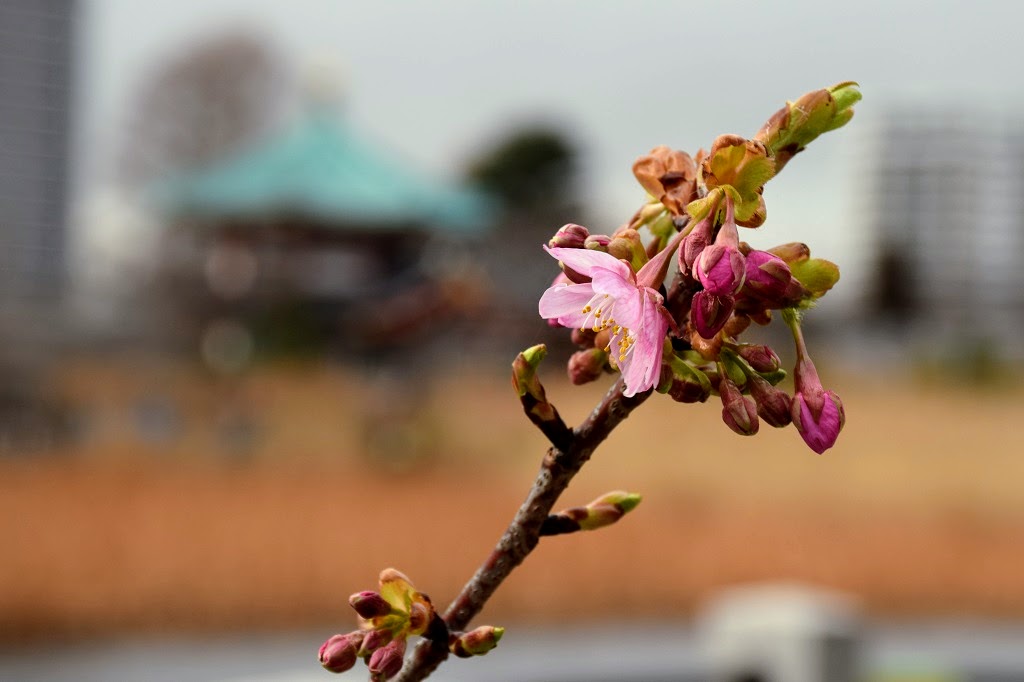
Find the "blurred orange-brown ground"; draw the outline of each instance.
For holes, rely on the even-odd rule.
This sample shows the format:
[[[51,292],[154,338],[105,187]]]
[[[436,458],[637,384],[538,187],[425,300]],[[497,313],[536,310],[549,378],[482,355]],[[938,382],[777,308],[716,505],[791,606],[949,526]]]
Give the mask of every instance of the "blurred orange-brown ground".
[[[245,459],[213,455],[217,443],[200,428],[185,427],[173,442],[145,445],[127,442],[112,420],[85,444],[59,456],[0,460],[0,634],[4,639],[166,629],[346,627],[353,621],[346,596],[374,586],[377,572],[387,565],[402,569],[439,604],[446,604],[492,547],[531,483],[546,444],[521,414],[505,378],[466,373],[418,391],[412,439],[423,460],[400,466],[375,466],[363,438],[369,391],[353,374],[315,368],[262,370],[227,387],[170,369],[114,381],[94,367],[64,375],[59,388],[72,402],[88,400],[107,413],[147,381],[189,406],[184,421],[199,424],[226,403],[244,402],[261,414],[260,441]],[[641,492],[645,503],[613,528],[547,539],[496,595],[485,613],[487,621],[679,615],[690,612],[713,588],[747,580],[796,579],[855,592],[874,612],[891,615],[960,614],[1024,617],[1024,457],[1017,429],[1024,405],[1024,390],[1015,387],[965,391],[847,376],[830,381],[843,395],[849,421],[837,447],[822,457],[809,452],[792,428],[742,439],[721,424],[718,405],[685,406],[655,395],[618,429],[568,489],[563,506],[579,505],[612,488]],[[574,388],[552,377],[548,391],[569,423],[578,422],[599,398],[604,386]]]

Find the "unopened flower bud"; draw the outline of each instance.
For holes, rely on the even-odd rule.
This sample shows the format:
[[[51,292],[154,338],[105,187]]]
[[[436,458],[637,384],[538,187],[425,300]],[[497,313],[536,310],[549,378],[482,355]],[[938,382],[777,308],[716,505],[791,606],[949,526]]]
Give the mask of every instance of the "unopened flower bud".
[[[512,376],[513,386],[520,397],[528,395],[539,401],[546,401],[544,390],[537,375],[537,370],[540,364],[546,356],[547,350],[545,345],[539,344],[527,349],[518,354],[512,364],[513,372]]]
[[[743,256],[736,247],[730,244],[721,244],[715,243],[703,250],[697,260],[696,267],[696,273],[698,278],[708,292],[720,296],[732,295],[737,292],[743,285],[746,274],[746,269]]]
[[[328,639],[320,648],[318,656],[321,664],[326,670],[335,673],[342,673],[352,668],[356,663],[363,636],[362,632],[356,631],[345,635],[337,634]]]
[[[630,264],[634,271],[638,271],[648,260],[646,250],[638,232],[632,228],[618,231],[608,243],[607,251],[611,255]]]
[[[585,349],[591,348],[595,346],[595,341],[596,333],[589,329],[573,328],[570,335],[572,343],[578,347]],[[556,326],[559,326],[556,319],[554,321]]]
[[[578,351],[571,356],[568,365],[568,375],[573,385],[581,385],[594,381],[602,375],[608,356],[602,348],[591,348],[587,350]]]
[[[777,299],[785,293],[789,285],[792,275],[789,268],[783,259],[766,251],[754,250],[747,255],[745,263],[745,273],[746,277],[744,288],[762,299],[768,300]]]
[[[757,406],[757,414],[772,427],[779,428],[787,426],[791,421],[791,397],[783,391],[771,385],[767,380],[756,374],[748,375],[747,387]]]
[[[702,251],[711,244],[714,222],[713,213],[693,227],[692,231],[684,238],[679,253],[679,269],[685,274],[692,272],[694,266]]]
[[[824,392],[821,397],[820,409],[816,410],[805,393],[798,392],[792,402],[791,414],[793,422],[806,444],[818,454],[822,454],[834,445],[845,423],[845,412],[842,402],[834,392],[830,390]]]
[[[805,261],[810,257],[810,249],[805,243],[797,242],[786,243],[767,250],[770,253],[779,257],[789,265]]]
[[[667,391],[668,395],[675,401],[685,403],[692,403],[705,402],[711,394],[711,383],[705,373],[680,360],[676,360],[671,363],[670,369],[671,375],[671,383]]]
[[[391,612],[391,606],[379,593],[371,591],[363,591],[350,596],[349,602],[353,609],[364,619],[371,619],[375,617],[387,615]]]
[[[752,344],[745,344],[740,346],[737,350],[738,355],[746,361],[751,367],[755,371],[759,373],[773,373],[778,371],[781,366],[781,361],[779,357],[772,348],[766,345]]]
[[[575,224],[569,223],[560,228],[553,237],[549,240],[548,245],[553,248],[559,247],[566,248],[584,248],[585,241],[589,235],[589,231],[585,227]]]
[[[604,235],[590,235],[585,239],[584,248],[603,252],[607,252],[611,237]]]
[[[759,423],[755,401],[748,396],[742,395],[738,387],[727,377],[725,372],[720,370],[721,378],[718,389],[723,404],[722,417],[724,422],[735,432],[741,435],[752,435],[758,433]]]
[[[390,643],[393,637],[391,630],[383,628],[365,631],[358,654],[362,658]]]
[[[781,169],[793,156],[801,151],[812,141],[822,134],[845,125],[853,116],[852,106],[862,97],[855,82],[844,82],[831,87],[806,93],[794,102],[790,102],[772,116],[756,136],[774,155],[777,168]]]
[[[482,626],[471,631],[457,636],[453,635],[449,645],[450,651],[455,655],[462,658],[468,658],[474,656],[484,655],[497,646],[504,632],[504,627]]]
[[[691,320],[694,327],[700,336],[706,339],[711,339],[723,328],[735,308],[735,299],[731,296],[717,296],[705,290],[697,293],[692,300],[691,309]]]
[[[425,601],[417,601],[412,603],[409,612],[409,631],[411,634],[420,635],[426,632],[435,613],[432,605],[426,595],[422,595]]]
[[[577,519],[581,530],[593,530],[611,525],[619,520],[627,513],[631,511],[642,501],[642,497],[638,494],[621,491],[615,491],[605,494],[591,502],[583,508],[586,512],[585,516]]]
[[[407,641],[403,638],[395,640],[383,647],[374,651],[368,662],[368,668],[371,675],[371,680],[378,681],[383,681],[395,676],[402,668]]]
[[[833,446],[845,423],[845,413],[842,403],[836,394],[823,388],[815,366],[808,354],[800,325],[799,317],[796,311],[788,309],[783,311],[783,318],[793,333],[797,354],[797,362],[794,374],[794,380],[796,391],[792,401],[791,414],[794,425],[807,445],[819,455]]]

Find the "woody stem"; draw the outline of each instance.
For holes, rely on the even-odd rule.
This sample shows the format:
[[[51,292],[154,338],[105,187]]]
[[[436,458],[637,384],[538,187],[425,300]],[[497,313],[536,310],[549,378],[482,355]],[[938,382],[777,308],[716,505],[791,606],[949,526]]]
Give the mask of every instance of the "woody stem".
[[[491,596],[516,567],[535,549],[539,541],[542,526],[558,499],[581,468],[616,426],[649,397],[650,391],[627,398],[623,394],[624,385],[621,377],[606,394],[587,419],[574,429],[564,446],[549,448],[532,487],[522,505],[490,554],[446,610],[444,617],[450,631],[463,630],[482,609]],[[429,676],[448,655],[447,643],[425,638],[416,648],[411,658],[396,678],[396,682],[418,682]]]

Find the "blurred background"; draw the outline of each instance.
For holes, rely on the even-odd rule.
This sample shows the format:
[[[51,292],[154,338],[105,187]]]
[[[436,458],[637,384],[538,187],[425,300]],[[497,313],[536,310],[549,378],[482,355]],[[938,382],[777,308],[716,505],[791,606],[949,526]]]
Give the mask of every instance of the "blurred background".
[[[832,606],[799,623],[861,622],[862,674],[877,680],[1022,680],[1024,629],[1024,454],[1016,428],[1024,402],[1024,87],[1020,5],[997,1],[710,3],[256,1],[0,0],[0,678],[13,679],[287,679],[322,675],[310,653],[330,634],[352,627],[347,595],[373,586],[379,569],[395,565],[445,605],[488,552],[532,481],[545,446],[508,388],[508,365],[517,350],[544,340],[552,350],[545,376],[549,393],[570,424],[584,418],[606,386],[570,387],[563,373],[570,342],[536,317],[536,300],[557,270],[539,247],[566,221],[609,234],[644,201],[630,164],[659,143],[694,153],[721,133],[751,135],[785,100],[845,80],[858,80],[865,95],[850,126],[818,140],[767,187],[768,223],[744,238],[760,249],[798,239],[842,268],[842,281],[808,318],[809,343],[827,385],[843,397],[849,421],[835,449],[817,458],[790,428],[743,440],[723,426],[717,404],[686,406],[655,397],[617,431],[568,490],[566,507],[618,487],[641,492],[646,502],[627,521],[599,533],[547,540],[494,598],[483,620],[512,625],[500,652],[440,679],[576,680],[552,661],[597,661],[592,650],[651,646],[646,673],[603,672],[610,679],[676,679],[714,659],[705,637],[738,637],[717,610],[737,586],[767,582],[814,586]],[[748,606],[761,616],[803,604],[772,594]],[[729,682],[842,678],[736,675]],[[516,669],[517,660],[547,661],[541,673]]]

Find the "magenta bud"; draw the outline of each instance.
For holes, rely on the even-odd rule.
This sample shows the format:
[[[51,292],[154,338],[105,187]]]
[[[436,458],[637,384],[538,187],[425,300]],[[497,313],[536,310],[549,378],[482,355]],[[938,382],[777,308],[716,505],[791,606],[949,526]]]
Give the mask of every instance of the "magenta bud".
[[[789,287],[792,276],[790,269],[782,258],[768,252],[755,250],[750,252],[746,257],[746,275],[745,288],[760,298],[771,301],[782,297]]]
[[[683,240],[679,253],[679,268],[684,273],[690,273],[702,251],[712,243],[713,221],[710,216],[695,225],[693,229]]]
[[[781,366],[781,361],[779,357],[772,348],[766,345],[747,344],[739,347],[737,350],[738,355],[746,361],[756,372],[765,374],[777,372]]]
[[[370,619],[389,614],[392,609],[391,605],[377,592],[369,591],[363,591],[350,596],[349,603],[359,616],[365,619]]]
[[[335,673],[342,673],[352,668],[356,663],[363,636],[362,632],[357,631],[345,635],[337,634],[328,639],[320,648],[318,657],[321,664],[326,670]]]
[[[373,652],[368,662],[369,671],[373,680],[387,680],[396,675],[402,668],[406,645],[406,639],[402,638],[392,641],[387,645]]]
[[[592,348],[587,350],[578,351],[571,356],[568,365],[568,375],[573,385],[582,385],[598,379],[602,374],[607,361],[607,353],[601,348]]]
[[[825,391],[821,398],[820,409],[816,411],[803,393],[797,393],[792,402],[791,414],[793,422],[806,444],[818,454],[822,454],[834,445],[845,423],[845,413],[841,400],[833,391]]]
[[[559,247],[566,248],[584,248],[585,241],[589,235],[589,231],[585,227],[575,224],[569,223],[560,228],[553,237],[549,240],[548,245],[553,248]]]
[[[696,265],[696,273],[698,278],[708,292],[720,296],[732,295],[739,291],[743,285],[746,275],[745,258],[734,245],[716,243],[704,249],[697,260]]]
[[[374,629],[366,632],[362,641],[359,651],[359,656],[365,656],[387,645],[392,639],[393,635],[391,631],[387,629]]]
[[[691,320],[695,329],[703,339],[712,339],[724,327],[735,307],[735,299],[731,296],[717,296],[705,290],[697,293],[692,300],[691,309]]]
[[[724,422],[735,432],[741,435],[752,435],[758,433],[759,423],[756,405],[753,399],[748,396],[744,396],[733,382],[726,378],[724,371],[719,386],[719,391],[723,406],[722,417]]]

